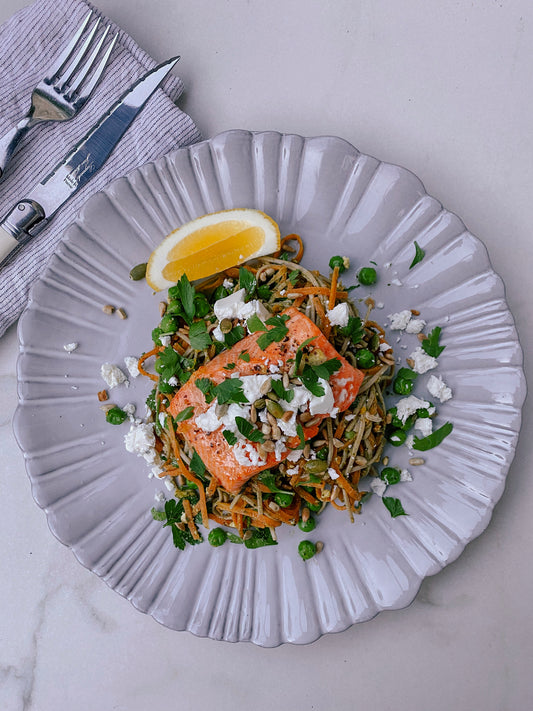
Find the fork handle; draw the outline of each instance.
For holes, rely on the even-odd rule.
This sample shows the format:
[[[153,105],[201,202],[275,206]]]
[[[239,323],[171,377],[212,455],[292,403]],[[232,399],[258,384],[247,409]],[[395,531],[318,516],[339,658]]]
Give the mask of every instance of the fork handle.
[[[19,122],[0,139],[0,179],[2,178],[5,171],[6,166],[14,152],[18,144],[30,127],[31,118],[27,117]]]

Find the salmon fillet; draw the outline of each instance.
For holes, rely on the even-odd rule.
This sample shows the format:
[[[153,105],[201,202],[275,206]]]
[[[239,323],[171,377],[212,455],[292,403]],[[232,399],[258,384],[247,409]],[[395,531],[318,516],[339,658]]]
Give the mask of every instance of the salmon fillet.
[[[301,344],[312,337],[311,348],[320,348],[328,360],[334,358],[340,361],[342,367],[330,377],[329,382],[334,398],[335,407],[340,411],[344,411],[353,403],[365,375],[337,352],[314,322],[295,308],[291,307],[283,312],[290,318],[286,323],[289,333],[279,342],[272,342],[263,351],[257,342],[262,332],[252,333],[196,371],[190,379],[174,396],[168,409],[173,417],[191,405],[195,410],[191,418],[177,424],[177,430],[197,452],[208,469],[228,492],[235,493],[253,476],[260,471],[275,466],[285,459],[300,442],[299,437],[287,437],[286,450],[279,459],[272,451],[262,463],[246,465],[240,463],[222,433],[224,428],[221,426],[213,432],[205,432],[196,422],[196,418],[207,411],[213,404],[207,402],[203,393],[196,385],[199,378],[207,378],[217,385],[237,372],[240,377],[269,373],[269,364],[273,364],[283,372],[289,370]],[[303,428],[306,441],[318,434],[319,424]],[[243,352],[250,355],[248,362],[239,357]],[[234,370],[224,369],[229,364],[235,364]],[[315,416],[323,420],[328,414]]]

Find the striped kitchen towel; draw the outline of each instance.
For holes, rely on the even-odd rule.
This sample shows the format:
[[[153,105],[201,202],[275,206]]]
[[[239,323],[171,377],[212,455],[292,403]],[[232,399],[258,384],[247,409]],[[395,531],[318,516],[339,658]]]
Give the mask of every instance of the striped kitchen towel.
[[[79,192],[72,197],[45,228],[0,271],[0,337],[18,317],[26,305],[30,286],[41,273],[67,226],[71,223],[86,200],[112,180],[176,148],[199,141],[199,131],[190,117],[179,109],[175,103],[183,90],[183,83],[174,75],[169,75],[138,116],[104,166]],[[129,86],[147,70],[158,63],[142,50],[130,36],[95,10],[119,37],[103,78],[89,101],[74,119],[63,123],[45,123],[30,131],[9,163],[0,186],[0,214],[1,218],[37,182],[43,178]],[[29,109],[31,92],[90,9],[96,9],[84,0],[38,0],[19,11],[0,27],[0,136],[8,131]]]

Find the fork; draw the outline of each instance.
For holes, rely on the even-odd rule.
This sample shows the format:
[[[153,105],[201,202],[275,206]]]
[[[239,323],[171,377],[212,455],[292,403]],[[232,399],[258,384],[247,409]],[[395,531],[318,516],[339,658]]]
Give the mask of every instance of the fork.
[[[115,35],[97,64],[97,60],[109,31],[108,26],[98,40],[95,39],[100,22],[100,18],[96,21],[82,43],[81,38],[93,14],[91,9],[67,45],[55,60],[45,76],[34,89],[31,96],[31,106],[28,114],[0,139],[0,180],[3,175],[7,164],[23,136],[36,124],[47,121],[65,121],[73,118],[85,104],[101,78],[117,38]],[[91,49],[90,55],[85,59]]]

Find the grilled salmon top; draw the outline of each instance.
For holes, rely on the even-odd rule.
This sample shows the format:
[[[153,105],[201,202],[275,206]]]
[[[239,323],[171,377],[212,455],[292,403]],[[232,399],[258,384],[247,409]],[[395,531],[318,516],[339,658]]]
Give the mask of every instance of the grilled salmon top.
[[[337,359],[341,366],[329,377],[330,401],[333,411],[312,413],[314,423],[310,428],[303,424],[303,433],[306,440],[317,434],[321,420],[349,407],[356,396],[364,376],[339,354],[313,321],[293,307],[284,310],[288,331],[282,339],[271,343],[262,349],[257,341],[265,331],[252,333],[196,371],[186,384],[176,393],[168,409],[173,418],[188,407],[193,406],[193,416],[177,424],[177,430],[197,452],[208,469],[228,492],[235,493],[253,476],[260,471],[275,466],[288,457],[301,443],[300,437],[295,434],[295,414],[285,427],[285,422],[278,422],[287,435],[277,442],[275,451],[266,452],[261,449],[262,445],[239,437],[236,443],[223,423],[215,418],[216,399],[209,402],[209,395],[198,387],[198,381],[207,379],[216,385],[229,378],[245,379],[249,376],[280,378],[283,373],[290,370],[300,346],[307,341],[311,350],[320,349],[327,360]],[[234,411],[249,412],[250,405],[244,401],[242,405],[229,405]],[[291,403],[281,400],[284,410],[291,410]],[[327,406],[318,402],[314,409]],[[320,382],[327,391],[327,383]]]

